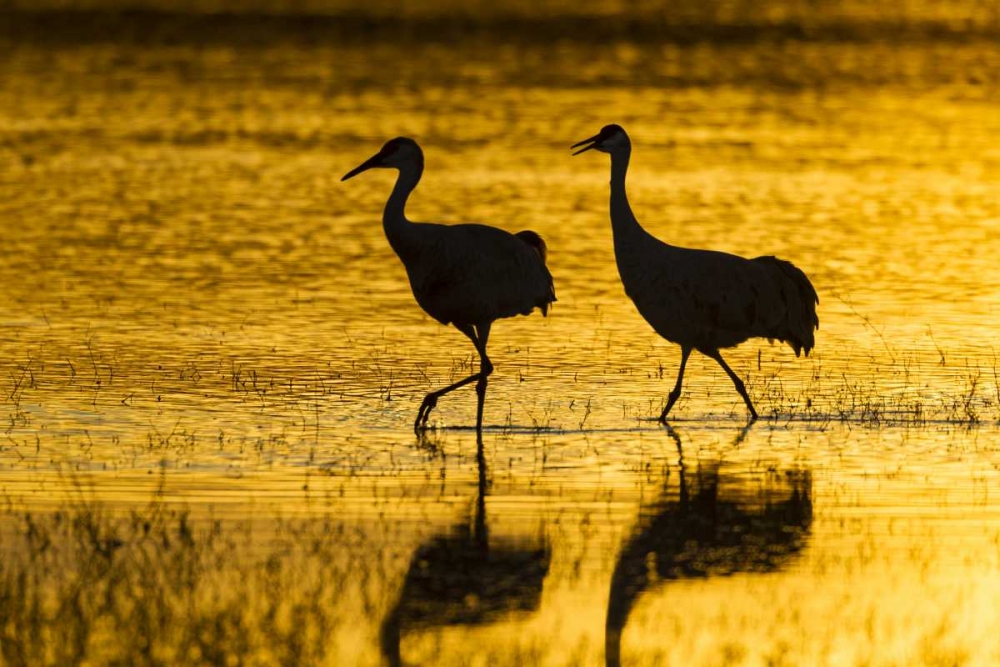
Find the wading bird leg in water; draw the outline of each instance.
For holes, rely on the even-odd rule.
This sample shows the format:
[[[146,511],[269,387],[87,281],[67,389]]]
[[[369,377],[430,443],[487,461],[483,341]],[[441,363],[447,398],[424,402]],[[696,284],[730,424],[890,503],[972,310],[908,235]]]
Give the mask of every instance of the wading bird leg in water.
[[[485,395],[489,376],[493,371],[493,366],[488,357],[486,350],[491,324],[486,323],[474,327],[469,325],[455,324],[456,327],[472,341],[480,357],[480,371],[442,389],[427,394],[424,399],[419,410],[414,426],[415,431],[419,434],[421,430],[426,428],[430,413],[436,405],[438,398],[474,381],[478,381],[476,389],[478,398],[477,415],[477,432],[481,432]]]
[[[678,399],[681,394],[683,376],[686,364],[692,351],[692,347],[682,346],[682,356],[675,386],[668,396],[668,400],[658,420],[663,424],[667,424],[666,417],[670,410]]]
[[[664,420],[663,425],[665,426],[667,433],[670,437],[675,442],[679,458],[679,463],[682,469],[684,465],[683,456],[683,450],[681,438],[674,428]]]
[[[476,331],[479,342],[477,346],[480,356],[480,379],[476,386],[477,398],[477,416],[476,429],[481,439],[484,404],[489,375],[493,373],[493,366],[487,355],[486,348],[490,331],[491,324],[488,322],[476,327]]]
[[[488,490],[487,467],[484,452],[484,445],[481,430],[477,430],[476,438],[477,450],[478,485],[477,504],[475,518],[474,535],[479,546],[484,552],[488,550],[488,528],[486,522],[486,515],[485,498]]]
[[[747,424],[740,429],[733,441],[731,448],[736,449],[740,447],[756,421],[750,420]]]
[[[747,393],[744,382],[740,379],[724,360],[718,350],[699,350],[704,354],[717,361],[722,368],[734,383],[735,387],[743,399],[751,415],[750,422],[754,422],[758,419],[758,415]]]

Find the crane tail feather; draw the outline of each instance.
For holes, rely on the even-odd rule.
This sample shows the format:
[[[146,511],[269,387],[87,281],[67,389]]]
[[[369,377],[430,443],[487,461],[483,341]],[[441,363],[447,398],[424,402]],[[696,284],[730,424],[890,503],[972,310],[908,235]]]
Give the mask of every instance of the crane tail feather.
[[[774,267],[782,300],[786,307],[785,316],[773,333],[774,337],[787,343],[791,346],[797,357],[802,353],[808,356],[815,343],[814,331],[819,329],[819,321],[816,309],[819,299],[814,287],[804,272],[790,262],[769,256],[757,258],[761,262]]]
[[[547,245],[542,237],[536,232],[529,230],[522,230],[514,235],[525,243],[535,251],[541,262],[543,271],[547,280],[547,283],[542,290],[539,299],[535,304],[541,311],[543,316],[547,316],[548,311],[551,304],[557,301],[554,289],[554,283],[546,265],[547,255]]]

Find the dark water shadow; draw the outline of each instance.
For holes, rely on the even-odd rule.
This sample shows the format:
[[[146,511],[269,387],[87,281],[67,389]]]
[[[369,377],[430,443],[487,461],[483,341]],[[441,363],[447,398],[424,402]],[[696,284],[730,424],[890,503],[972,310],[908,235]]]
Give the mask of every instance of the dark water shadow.
[[[485,502],[489,489],[488,474],[481,437],[477,437],[478,490],[473,520],[456,524],[448,533],[435,536],[421,545],[412,557],[398,600],[384,618],[380,632],[380,645],[385,664],[395,667],[402,664],[400,647],[402,636],[409,631],[454,625],[484,625],[506,619],[512,614],[536,611],[540,604],[543,582],[548,572],[551,557],[549,545],[541,537],[534,543],[506,538],[490,537]]]
[[[8,10],[0,29],[2,38],[31,38],[44,44],[61,43],[121,42],[145,44],[324,44],[341,42],[371,44],[380,41],[457,43],[488,40],[517,45],[560,40],[570,43],[581,41],[589,43],[623,40],[656,46],[666,43],[683,45],[708,44],[742,45],[785,40],[833,42],[966,41],[974,37],[992,39],[995,35],[989,19],[961,21],[910,16],[905,13],[866,12],[858,16],[817,12],[807,13],[808,19],[794,15],[778,19],[761,11],[748,13],[739,20],[719,21],[711,11],[691,13],[696,3],[686,3],[682,12],[671,12],[668,5],[649,3],[644,11],[638,2],[632,9],[594,13],[585,2],[576,10],[567,2],[559,12],[391,12],[344,8],[337,11],[263,11],[247,8],[236,11],[186,11],[178,9],[145,7],[135,2],[120,2],[118,7],[67,7],[59,11]]]
[[[790,470],[781,475],[778,483],[762,488],[748,484],[745,477],[720,472],[721,460],[687,462],[684,457],[681,437],[669,425],[665,430],[680,452],[679,478],[672,480],[679,488],[671,489],[672,475],[668,474],[658,500],[641,508],[639,523],[619,554],[612,577],[605,627],[605,663],[609,666],[620,666],[622,635],[630,614],[643,592],[675,580],[725,576],[737,573],[767,573],[779,571],[800,553],[807,541],[812,521],[811,474],[804,470]],[[750,428],[744,428],[736,436],[734,447],[741,443]]]

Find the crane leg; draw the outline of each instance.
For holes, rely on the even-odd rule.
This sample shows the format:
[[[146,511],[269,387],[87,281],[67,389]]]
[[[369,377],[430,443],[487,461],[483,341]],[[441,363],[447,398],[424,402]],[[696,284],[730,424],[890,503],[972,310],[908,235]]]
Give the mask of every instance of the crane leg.
[[[414,426],[415,431],[419,433],[420,430],[426,427],[429,416],[432,410],[436,407],[438,398],[455,390],[471,383],[479,379],[481,374],[477,373],[467,377],[442,389],[427,394],[424,399],[419,410]]]
[[[726,363],[717,349],[715,350],[699,350],[705,355],[717,361],[733,382],[737,390],[743,399],[750,412],[751,417],[750,421],[756,421],[758,417],[757,413],[747,393],[744,382],[738,377]]]
[[[668,413],[680,396],[682,387],[683,376],[688,359],[692,351],[691,347],[682,346],[682,356],[675,386],[668,396],[668,401],[659,418],[660,423],[666,424],[666,418]]]
[[[414,423],[414,430],[418,433],[427,426],[429,415],[437,404],[439,398],[453,391],[476,381],[483,385],[481,396],[485,397],[485,381],[484,374],[488,375],[493,372],[493,367],[485,353],[485,342],[480,343],[480,338],[472,326],[464,325],[455,325],[458,329],[471,339],[481,357],[481,366],[480,371],[441,389],[428,393],[423,400]],[[489,325],[485,325],[485,335],[488,339]],[[482,408],[482,398],[480,404],[480,415]],[[480,391],[477,384],[477,393]]]
[[[493,366],[486,352],[486,348],[491,326],[490,322],[476,326],[476,331],[478,340],[477,349],[480,355],[481,361],[479,380],[476,386],[477,398],[477,419],[476,426],[477,434],[481,434],[485,398],[488,382],[488,377],[493,371]]]

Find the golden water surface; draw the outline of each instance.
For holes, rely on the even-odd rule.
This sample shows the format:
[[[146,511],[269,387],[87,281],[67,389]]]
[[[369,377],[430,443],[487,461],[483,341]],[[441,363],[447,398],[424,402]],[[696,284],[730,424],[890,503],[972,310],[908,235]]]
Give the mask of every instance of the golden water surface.
[[[757,15],[679,16],[688,30],[610,27],[585,12],[568,25],[516,3],[502,26],[440,27],[434,17],[384,30],[330,12],[306,21],[283,14],[6,14],[0,36],[0,525],[0,661],[4,664],[357,664],[497,665],[674,664],[987,665],[1000,663],[1000,393],[996,338],[1000,325],[1000,51],[996,19],[982,3],[938,3],[880,16],[852,3],[803,23],[799,4],[768,2]],[[748,429],[742,401],[714,361],[693,356],[670,430],[656,424],[681,356],[637,315],[618,282],[607,215],[609,160],[596,152],[570,158],[568,147],[611,121],[625,126],[634,144],[628,191],[646,229],[672,244],[786,258],[807,272],[820,295],[818,345],[807,359],[758,339],[724,354],[746,385],[763,419]],[[394,173],[375,170],[344,184],[338,179],[397,134],[417,137],[426,152],[426,173],[407,210],[413,220],[484,223],[544,235],[559,300],[550,313],[496,323],[481,458],[471,429],[476,401],[471,387],[442,399],[424,439],[410,429],[423,394],[468,374],[478,361],[468,340],[420,311],[379,224]]]

